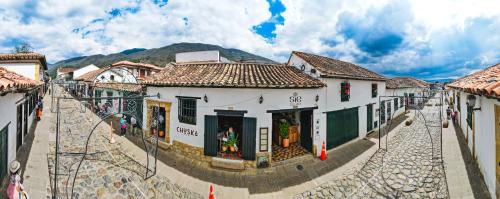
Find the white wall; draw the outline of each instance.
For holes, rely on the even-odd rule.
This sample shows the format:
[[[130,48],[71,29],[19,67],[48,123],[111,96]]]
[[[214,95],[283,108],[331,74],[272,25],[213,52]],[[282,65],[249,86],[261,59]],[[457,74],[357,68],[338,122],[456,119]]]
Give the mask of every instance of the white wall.
[[[115,76],[114,77],[114,82],[121,83],[136,83],[138,82],[136,78],[135,76],[134,78],[133,72],[128,69],[124,67],[116,67],[118,68],[113,68],[105,71],[96,76],[94,82],[106,83],[113,82],[112,80],[111,82],[111,75]],[[101,78],[104,77],[104,79]]]
[[[96,66],[92,64],[90,65],[89,65],[74,71],[73,74],[73,78],[77,78],[86,73],[92,71],[100,69]]]
[[[28,78],[35,80],[35,63],[0,63],[0,67],[6,68],[6,69],[14,72]],[[42,76],[42,74],[40,74],[40,79]]]
[[[219,62],[220,60],[219,55],[219,51],[197,51],[193,52],[190,52],[178,53],[175,55],[177,64],[178,63],[185,62]]]
[[[231,108],[234,110],[244,110],[249,111],[243,116],[257,118],[257,123],[256,150],[259,151],[259,134],[258,130],[262,127],[269,127],[269,144],[268,148],[271,152],[272,128],[272,113],[267,113],[268,110],[291,109],[293,108],[289,101],[290,96],[295,92],[302,97],[302,103],[297,107],[299,108],[319,106],[313,112],[313,116],[314,120],[313,129],[316,129],[317,121],[319,121],[321,127],[325,117],[322,112],[325,98],[321,89],[261,89],[199,88],[186,87],[182,88],[178,87],[148,87],[147,90],[148,95],[153,95],[160,93],[162,99],[150,98],[154,100],[168,102],[172,103],[170,115],[170,132],[171,142],[175,140],[195,146],[200,147],[204,147],[204,115],[216,115],[213,109],[220,109],[227,110]],[[175,96],[201,97],[197,102],[197,120],[196,125],[192,125],[178,122],[178,100]],[[321,150],[321,143],[326,140],[319,139],[325,137],[326,130],[318,130],[313,133],[313,144],[319,145],[319,150]],[[199,136],[189,136],[176,131],[177,126],[198,131]],[[147,120],[147,107],[145,102],[143,122]],[[209,99],[207,104],[203,99],[205,93]],[[259,99],[261,95],[263,98],[263,103],[259,105]],[[315,102],[316,95],[319,95],[319,101]]]
[[[320,76],[320,72],[318,71],[314,72],[316,73],[311,73],[311,69],[315,68],[314,67],[299,57],[294,54],[292,54],[289,61],[288,65],[294,66],[300,70],[302,70],[302,66],[304,66],[304,73],[305,73],[315,78],[319,78]]]
[[[468,137],[468,147],[472,153],[473,145],[475,144],[475,153],[478,165],[484,177],[485,182],[492,197],[495,198],[496,194],[496,144],[495,121],[495,105],[500,105],[500,102],[494,99],[489,99],[476,95],[476,104],[475,108],[481,108],[481,110],[474,111],[474,115],[475,141],[473,144],[473,136],[472,129],[468,127],[466,119],[467,117],[467,111],[466,98],[471,94],[456,90],[455,93],[460,92],[460,101],[461,111],[459,112],[460,116],[460,127],[463,132],[464,136]],[[454,106],[454,110],[457,110],[457,101]]]
[[[3,129],[9,123],[8,132],[8,163],[16,159],[16,144],[17,138],[16,134],[17,130],[17,106],[16,102],[23,98],[23,94],[17,93],[10,93],[4,96],[0,96],[0,113],[2,113],[2,117],[0,117],[0,129]]]

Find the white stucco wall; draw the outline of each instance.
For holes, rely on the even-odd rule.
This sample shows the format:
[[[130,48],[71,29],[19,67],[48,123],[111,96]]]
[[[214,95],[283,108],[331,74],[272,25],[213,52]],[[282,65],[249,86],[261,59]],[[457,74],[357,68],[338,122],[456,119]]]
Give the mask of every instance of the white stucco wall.
[[[259,151],[259,134],[258,130],[262,127],[269,127],[269,141],[268,148],[271,152],[272,128],[272,113],[267,113],[268,110],[289,109],[293,108],[289,101],[289,97],[295,92],[302,97],[302,103],[297,107],[299,108],[319,106],[313,112],[313,118],[314,120],[313,129],[317,128],[316,125],[322,126],[324,115],[321,111],[325,103],[323,94],[320,89],[252,89],[208,88],[194,88],[186,87],[182,88],[176,87],[148,87],[147,90],[148,95],[153,95],[160,93],[162,99],[150,98],[154,100],[168,102],[172,103],[170,115],[170,133],[171,141],[175,140],[195,146],[200,147],[204,147],[204,115],[216,115],[213,109],[220,109],[227,110],[231,108],[234,110],[244,110],[249,111],[243,116],[257,118],[257,123],[256,150]],[[196,125],[180,123],[178,119],[178,101],[177,96],[201,97],[197,102],[197,120]],[[321,144],[324,140],[324,130],[317,129],[314,133],[313,140],[313,144],[319,145],[318,149],[321,150]],[[176,132],[177,127],[181,127],[198,131],[199,136],[191,136]],[[205,93],[209,99],[207,104],[203,99]],[[263,98],[263,103],[259,105],[259,99],[261,95]],[[314,102],[317,94],[320,97],[318,102]],[[147,113],[147,107],[145,102],[144,113]],[[144,122],[147,118],[147,114],[144,114]]]
[[[461,108],[459,122],[460,127],[463,132],[464,136],[468,137],[468,141],[467,145],[472,153],[474,144],[475,146],[475,154],[479,168],[483,175],[485,182],[492,197],[495,198],[496,192],[496,144],[495,121],[495,105],[500,105],[500,102],[494,99],[489,99],[476,95],[476,104],[475,108],[481,108],[481,110],[474,111],[474,122],[473,126],[475,129],[475,142],[473,142],[473,131],[467,124],[466,117],[467,119],[467,96],[471,94],[456,90],[455,90],[455,93],[460,93],[460,104]],[[457,101],[454,106],[454,110],[457,110]]]
[[[178,53],[175,55],[176,61],[177,63],[188,62],[219,62],[220,60],[219,55],[219,51],[196,51],[194,52],[188,52]]]
[[[0,63],[0,67],[6,68],[6,69],[14,72],[23,76],[34,80],[35,78],[35,63]],[[42,76],[42,74],[40,74],[40,79]]]
[[[4,96],[0,96],[0,113],[2,113],[2,117],[0,117],[0,129],[3,129],[8,123],[8,163],[16,159],[16,143],[17,139],[16,135],[17,127],[17,106],[16,102],[23,98],[23,94],[15,93],[10,93]]]
[[[96,66],[92,64],[90,65],[89,65],[74,71],[73,74],[73,78],[77,78],[86,73],[92,71],[100,69]]]

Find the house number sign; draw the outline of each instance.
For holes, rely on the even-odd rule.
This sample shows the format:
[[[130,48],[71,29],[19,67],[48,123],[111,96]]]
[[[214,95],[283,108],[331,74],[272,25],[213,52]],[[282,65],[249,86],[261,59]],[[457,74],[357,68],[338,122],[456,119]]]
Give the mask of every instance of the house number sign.
[[[181,127],[177,127],[176,130],[179,133],[190,136],[198,136],[198,132],[195,130],[190,129]]]
[[[300,96],[295,92],[294,92],[292,96],[289,97],[290,105],[293,106],[298,106],[300,105],[302,101],[302,97]]]

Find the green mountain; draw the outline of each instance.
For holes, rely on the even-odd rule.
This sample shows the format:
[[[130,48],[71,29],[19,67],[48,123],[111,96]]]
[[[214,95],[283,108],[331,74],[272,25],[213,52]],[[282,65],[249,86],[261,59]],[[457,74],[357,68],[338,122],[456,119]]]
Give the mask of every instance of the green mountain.
[[[136,48],[127,50],[117,53],[107,55],[97,54],[99,55],[83,56],[60,61],[53,64],[49,65],[49,74],[53,77],[55,77],[57,69],[62,66],[80,68],[92,64],[101,67],[106,66],[119,61],[126,60],[134,62],[139,62],[152,64],[163,67],[168,63],[175,61],[175,54],[182,52],[213,50],[218,50],[221,56],[225,57],[232,61],[238,62],[269,63],[277,63],[269,59],[237,49],[226,48],[216,45],[197,43],[178,43],[159,48],[151,49]]]

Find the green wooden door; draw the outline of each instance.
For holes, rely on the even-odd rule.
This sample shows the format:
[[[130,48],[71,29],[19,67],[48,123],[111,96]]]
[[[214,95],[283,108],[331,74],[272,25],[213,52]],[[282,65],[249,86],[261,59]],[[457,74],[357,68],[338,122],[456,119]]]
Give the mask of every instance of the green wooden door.
[[[207,156],[216,156],[218,147],[217,144],[217,140],[218,122],[218,118],[217,116],[205,115],[204,144],[204,154]]]
[[[248,160],[255,160],[256,150],[256,118],[250,118],[244,117],[243,119],[243,123],[242,144],[242,155],[243,159]]]
[[[373,104],[369,104],[368,106],[367,104],[367,132],[370,132],[373,128]]]
[[[347,142],[358,137],[358,131],[359,127],[358,118],[358,107],[342,110],[330,112],[327,113],[327,149],[331,149]]]
[[[6,126],[1,130],[0,131],[0,179],[4,179],[7,173],[8,162],[7,158],[8,154],[8,128],[9,124]]]

